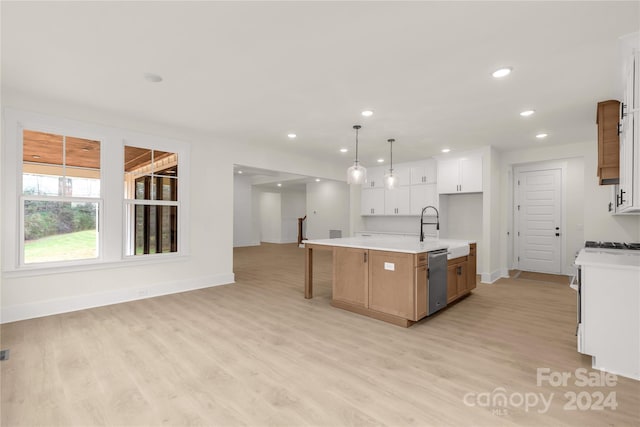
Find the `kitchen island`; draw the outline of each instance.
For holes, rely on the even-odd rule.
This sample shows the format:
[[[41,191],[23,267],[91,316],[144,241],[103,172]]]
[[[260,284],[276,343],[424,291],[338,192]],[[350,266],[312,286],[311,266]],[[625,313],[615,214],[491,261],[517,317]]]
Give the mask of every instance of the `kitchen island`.
[[[313,250],[330,250],[333,254],[332,299],[333,306],[392,323],[406,328],[429,314],[429,253],[433,254],[444,249],[447,253],[446,276],[446,304],[451,303],[463,297],[476,287],[476,243],[462,240],[426,239],[423,243],[412,237],[386,237],[382,238],[360,237],[312,240],[305,241],[305,298],[313,298]]]

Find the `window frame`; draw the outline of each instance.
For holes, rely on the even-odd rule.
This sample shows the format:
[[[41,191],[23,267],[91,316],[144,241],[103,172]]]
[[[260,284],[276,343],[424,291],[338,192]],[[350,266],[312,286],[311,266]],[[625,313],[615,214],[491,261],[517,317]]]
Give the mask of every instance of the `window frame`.
[[[189,173],[183,173],[177,183],[180,201],[178,224],[178,251],[144,256],[125,256],[125,237],[126,225],[123,187],[124,167],[124,146],[150,147],[155,150],[169,151],[178,154],[178,164],[182,171],[189,171],[191,145],[187,142],[161,136],[157,136],[65,118],[4,107],[2,111],[3,127],[2,132],[3,142],[0,147],[1,157],[2,190],[0,195],[2,240],[1,245],[1,275],[6,278],[37,276],[138,265],[163,263],[169,260],[183,261],[189,258],[190,229],[189,224]],[[71,198],[78,201],[100,202],[97,227],[99,234],[98,257],[80,260],[33,263],[24,264],[24,247],[23,142],[24,129],[100,141],[100,198],[85,197]],[[55,201],[69,201],[60,196],[55,196]]]
[[[123,215],[122,238],[122,255],[124,260],[133,261],[181,256],[186,254],[186,240],[184,234],[187,229],[186,225],[183,199],[187,193],[186,180],[179,171],[188,170],[188,152],[180,145],[170,145],[158,138],[148,137],[150,138],[124,140],[121,147],[123,155],[121,181],[123,190],[122,195]],[[177,178],[177,201],[145,199],[135,199],[135,188],[132,200],[126,197],[125,167],[124,154],[126,146],[144,149],[174,153],[177,157],[177,166],[179,173]],[[129,208],[137,206],[175,206],[177,210],[177,222],[176,226],[177,240],[177,252],[141,254],[135,254],[135,231],[130,227]],[[164,176],[153,174],[153,177]]]
[[[35,122],[29,125],[18,123],[17,153],[18,157],[17,175],[18,231],[18,245],[17,266],[19,270],[62,267],[97,263],[103,259],[104,247],[101,231],[105,228],[101,222],[104,215],[104,193],[103,184],[105,179],[103,166],[104,156],[102,148],[104,144],[104,135],[99,133],[87,132],[83,129],[76,130],[66,126],[58,126]],[[23,193],[24,179],[24,162],[23,158],[24,142],[24,130],[60,135],[64,137],[73,137],[99,141],[100,145],[100,168],[99,172],[100,188],[100,197],[74,197],[65,195],[55,196],[28,196]],[[98,235],[97,254],[96,258],[89,258],[73,260],[48,261],[29,263],[25,263],[25,244],[24,240],[25,224],[24,210],[25,200],[36,200],[62,202],[89,202],[98,204],[96,228]],[[66,171],[66,163],[60,166]]]

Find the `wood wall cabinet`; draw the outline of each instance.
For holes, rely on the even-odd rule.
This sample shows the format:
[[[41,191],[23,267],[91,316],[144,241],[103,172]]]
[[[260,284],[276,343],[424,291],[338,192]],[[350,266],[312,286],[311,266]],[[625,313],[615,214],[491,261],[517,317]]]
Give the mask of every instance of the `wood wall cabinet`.
[[[619,166],[620,162],[619,139],[619,128],[620,102],[616,100],[609,100],[607,101],[599,102],[597,106],[597,115],[596,122],[598,126],[598,168],[597,173],[600,185],[610,185],[619,183]]]

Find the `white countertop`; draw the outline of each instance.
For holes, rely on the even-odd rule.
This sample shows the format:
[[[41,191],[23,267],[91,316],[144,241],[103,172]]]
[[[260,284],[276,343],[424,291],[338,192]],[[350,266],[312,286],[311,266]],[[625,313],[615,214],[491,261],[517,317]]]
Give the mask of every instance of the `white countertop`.
[[[640,251],[621,251],[589,249],[589,250],[582,249],[575,261],[575,265],[586,266],[592,266],[616,268],[631,269],[638,269],[640,272]]]
[[[469,244],[475,241],[462,240],[444,239],[427,238],[421,243],[417,237],[410,236],[404,237],[365,237],[356,237],[329,239],[306,240],[302,243],[331,246],[347,247],[394,252],[411,253],[417,254],[442,249],[447,249],[451,252],[449,259],[455,258],[468,255],[469,251]]]

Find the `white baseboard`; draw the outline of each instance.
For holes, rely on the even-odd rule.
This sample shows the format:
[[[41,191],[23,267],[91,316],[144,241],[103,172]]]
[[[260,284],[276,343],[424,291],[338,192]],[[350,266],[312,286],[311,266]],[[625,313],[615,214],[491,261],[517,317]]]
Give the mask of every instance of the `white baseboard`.
[[[236,244],[234,244],[234,247],[245,247],[260,246],[260,241],[253,241],[249,242],[245,242]]]
[[[501,278],[507,278],[509,277],[509,273],[508,269],[504,268],[493,271],[493,272],[489,273],[482,273],[481,276],[481,283],[491,284],[500,279]]]
[[[74,296],[18,305],[2,307],[0,315],[0,323],[6,323],[57,314],[120,303],[193,290],[234,283],[235,278],[233,273],[211,276],[179,281],[167,282],[141,287],[121,289],[108,292]]]

